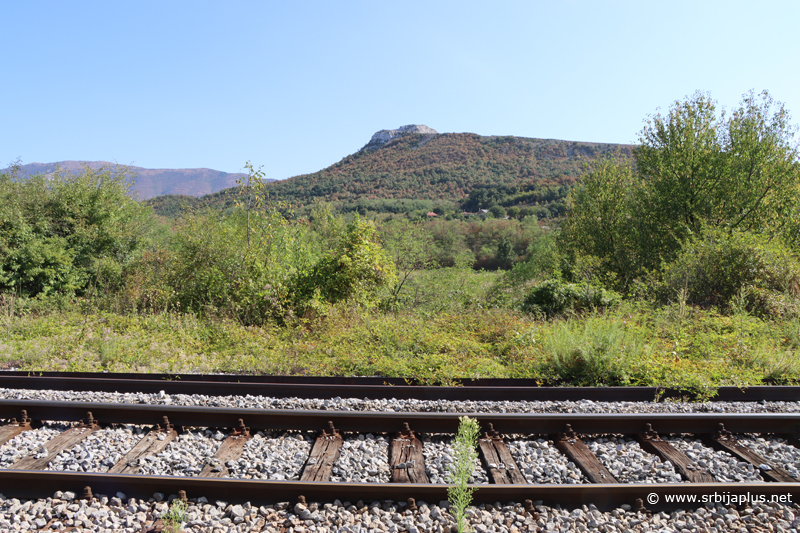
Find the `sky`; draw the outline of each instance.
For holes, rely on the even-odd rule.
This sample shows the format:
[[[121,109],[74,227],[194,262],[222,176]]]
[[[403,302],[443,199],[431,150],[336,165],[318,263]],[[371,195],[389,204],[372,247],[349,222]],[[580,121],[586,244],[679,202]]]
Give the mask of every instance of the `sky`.
[[[249,160],[270,178],[281,179],[322,169],[363,147],[377,130],[422,123],[442,133],[455,132],[615,143],[635,143],[646,117],[699,90],[708,92],[723,106],[735,109],[745,92],[767,90],[793,113],[793,123],[800,121],[800,1],[622,1],[534,0],[318,1],[56,1],[23,2],[0,0],[0,169],[13,162],[108,161],[148,168],[207,168],[238,173]]]

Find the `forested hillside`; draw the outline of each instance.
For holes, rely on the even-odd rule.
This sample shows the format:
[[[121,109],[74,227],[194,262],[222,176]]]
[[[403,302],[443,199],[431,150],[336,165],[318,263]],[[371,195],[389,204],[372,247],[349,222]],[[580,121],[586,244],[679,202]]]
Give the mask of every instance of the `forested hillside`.
[[[481,136],[469,133],[422,134],[406,133],[382,145],[371,145],[318,172],[268,184],[266,191],[270,196],[298,205],[307,205],[318,199],[334,202],[346,211],[358,208],[377,211],[404,212],[414,208],[408,200],[425,200],[450,203],[459,209],[474,211],[496,205],[507,207],[559,203],[582,173],[584,164],[598,157],[618,153],[625,158],[631,155],[632,146],[503,136]],[[176,212],[176,206],[226,208],[232,207],[237,196],[235,189],[227,189],[197,200],[183,197],[165,197],[153,199],[151,203],[158,212],[168,215]]]

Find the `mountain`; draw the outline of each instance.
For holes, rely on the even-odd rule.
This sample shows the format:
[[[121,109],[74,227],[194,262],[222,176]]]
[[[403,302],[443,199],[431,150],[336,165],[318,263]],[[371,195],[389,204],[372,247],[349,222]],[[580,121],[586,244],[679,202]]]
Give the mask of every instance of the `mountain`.
[[[134,180],[132,191],[138,193],[138,197],[143,200],[163,195],[180,195],[198,197],[206,195],[228,188],[235,187],[237,178],[247,175],[239,173],[229,173],[205,168],[193,169],[149,169],[132,166],[125,166],[103,161],[63,161],[55,163],[32,163],[19,166],[20,175],[27,176],[39,174],[51,174],[58,168],[71,173],[79,173],[86,166],[95,169],[103,167],[109,167],[119,170],[127,169]]]
[[[506,206],[544,205],[560,202],[584,171],[584,164],[598,157],[630,157],[633,146],[629,145],[501,136],[482,136],[471,133],[440,133],[424,125],[409,125],[393,130],[382,130],[374,134],[364,147],[333,165],[317,172],[270,183],[265,187],[271,198],[278,198],[299,205],[307,205],[318,199],[330,201],[347,210],[364,208],[391,211],[404,211],[403,206],[394,204],[417,205],[406,200],[420,200],[452,203],[472,211],[495,204]],[[219,210],[231,207],[238,197],[237,189],[226,189],[198,199],[182,198],[157,198],[150,201],[157,211],[172,214],[186,208],[211,207]],[[555,216],[563,208],[563,203],[551,210]]]

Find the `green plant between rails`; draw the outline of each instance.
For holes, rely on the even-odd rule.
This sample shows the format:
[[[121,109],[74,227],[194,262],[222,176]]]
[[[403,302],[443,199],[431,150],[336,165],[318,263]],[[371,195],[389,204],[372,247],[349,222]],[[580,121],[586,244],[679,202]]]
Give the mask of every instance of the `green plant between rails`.
[[[186,522],[188,517],[187,508],[188,510],[188,504],[184,501],[180,499],[174,499],[170,508],[162,517],[165,527],[164,531],[168,533],[180,533],[182,523]]]
[[[449,478],[450,484],[447,490],[451,513],[455,517],[458,533],[467,533],[470,529],[467,523],[466,512],[472,501],[472,496],[476,488],[467,486],[475,467],[475,462],[478,457],[476,449],[479,427],[477,421],[465,416],[460,418],[459,429],[453,444],[454,461],[450,466]]]

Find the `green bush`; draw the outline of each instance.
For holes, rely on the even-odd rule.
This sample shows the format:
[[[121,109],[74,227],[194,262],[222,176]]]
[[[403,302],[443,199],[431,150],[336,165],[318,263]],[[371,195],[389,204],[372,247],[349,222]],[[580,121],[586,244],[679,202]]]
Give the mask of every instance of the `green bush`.
[[[631,384],[633,363],[645,349],[644,343],[635,332],[628,329],[623,322],[590,315],[584,318],[567,320],[556,324],[543,336],[542,343],[546,358],[542,365],[542,373],[556,381],[560,381],[577,386],[588,385],[624,386]]]
[[[153,228],[149,210],[128,195],[131,182],[125,170],[112,169],[86,170],[77,175],[59,172],[49,176],[39,175],[22,179],[12,171],[0,175],[0,290],[13,290],[24,296],[46,295],[54,292],[83,295],[91,289],[116,288],[122,266],[130,263],[142,248]]]
[[[376,231],[373,223],[356,217],[347,227],[337,246],[307,271],[299,271],[291,282],[292,299],[298,311],[305,312],[322,302],[335,303],[345,300],[353,300],[362,304],[374,302],[381,289],[392,287],[397,280],[395,264],[377,241]]]
[[[307,226],[289,223],[277,210],[261,210],[248,213],[244,210],[236,210],[228,215],[205,213],[187,216],[178,223],[166,246],[149,251],[129,276],[126,290],[139,307],[161,310],[174,309],[206,314],[216,314],[237,319],[244,324],[261,324],[274,318],[282,318],[287,310],[290,279],[299,271],[308,270],[320,254]]]
[[[674,261],[664,267],[662,281],[657,291],[662,301],[669,301],[684,289],[687,303],[705,307],[717,307],[724,312],[731,310],[734,300],[741,295],[747,310],[760,316],[775,316],[795,312],[796,298],[800,292],[800,262],[790,250],[779,242],[754,233],[744,232],[728,232],[717,229],[707,229],[702,236],[694,239],[687,243]]]
[[[523,301],[521,310],[533,314],[543,314],[549,317],[571,311],[575,312],[592,309],[613,307],[619,303],[621,296],[616,292],[597,285],[584,282],[580,283],[568,283],[558,279],[550,279],[536,286]]]

